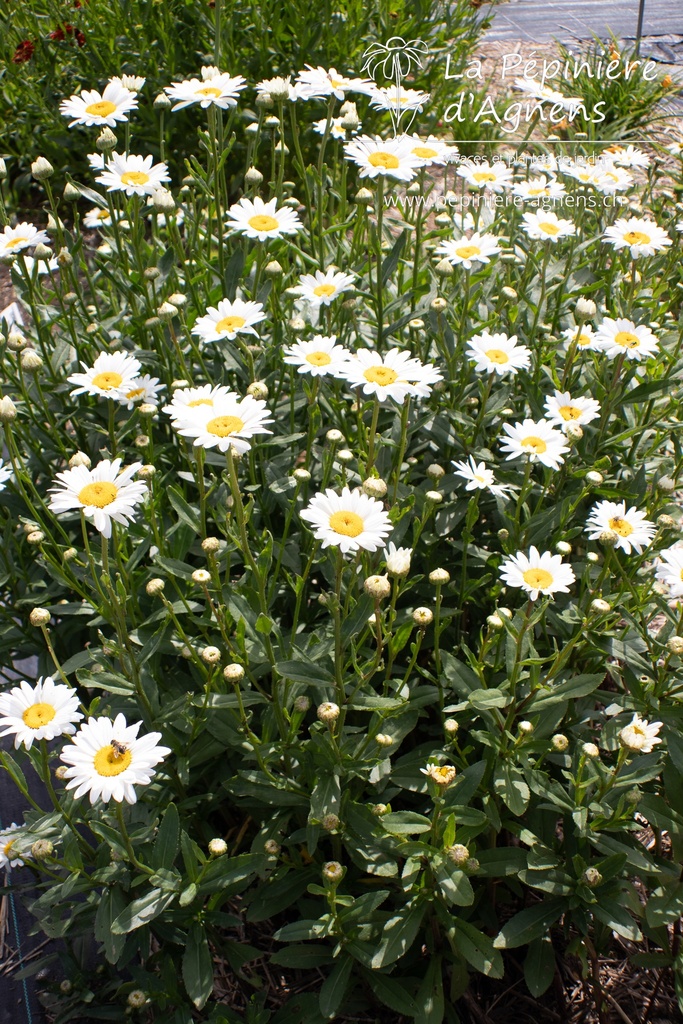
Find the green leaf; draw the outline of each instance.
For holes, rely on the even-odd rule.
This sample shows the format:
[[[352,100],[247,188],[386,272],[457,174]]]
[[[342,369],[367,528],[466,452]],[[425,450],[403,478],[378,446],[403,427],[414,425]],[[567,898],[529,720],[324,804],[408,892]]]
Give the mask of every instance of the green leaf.
[[[649,898],[645,908],[645,917],[648,924],[653,927],[670,924],[679,919],[683,914],[683,884],[678,881],[671,886],[666,888],[659,887]]]
[[[494,790],[502,799],[506,805],[514,815],[519,816],[523,815],[528,805],[530,797],[530,790],[519,769],[507,762],[498,765],[494,778]]]
[[[442,1024],[445,1011],[441,960],[441,956],[432,956],[423,980],[414,999],[417,1005],[416,1024]]]
[[[299,968],[303,970],[312,969],[333,962],[331,949],[315,945],[302,944],[285,947],[271,955],[269,962],[279,966]]]
[[[157,834],[152,853],[152,866],[156,869],[163,868],[168,869],[172,867],[179,848],[180,825],[178,812],[175,804],[170,803],[167,808]]]
[[[160,888],[154,888],[145,895],[129,904],[118,916],[113,922],[111,927],[114,934],[126,934],[139,928],[148,923],[164,911],[175,898],[175,892],[165,892]]]
[[[274,938],[280,941],[293,941],[308,940],[320,937],[327,933],[329,922],[325,920],[300,920],[287,925],[280,929],[274,934]]]
[[[228,262],[225,273],[225,297],[231,301],[234,301],[238,284],[242,275],[245,259],[244,249],[238,246],[233,253]]]
[[[397,268],[407,237],[407,231],[403,231],[397,238],[390,252],[383,262],[381,273],[382,284],[384,285]]]
[[[474,901],[474,892],[468,876],[446,857],[436,853],[431,859],[435,877],[442,895],[449,904],[461,906],[471,906]]]
[[[121,914],[126,905],[126,895],[118,886],[112,886],[104,890],[100,899],[95,919],[94,932],[96,940],[103,944],[107,961],[112,964],[117,963],[124,947],[126,939],[125,934],[115,934],[112,930],[113,921]]]
[[[8,752],[4,751],[0,751],[0,762],[12,779],[14,783],[19,789],[23,795],[28,795],[28,788],[25,777],[19,766],[14,760]]]
[[[481,973],[496,978],[501,978],[504,972],[502,956],[497,950],[492,939],[467,922],[459,919],[454,922],[454,941],[459,951],[471,966]]]
[[[601,896],[600,901],[591,908],[595,917],[622,937],[635,941],[642,941],[642,934],[634,919],[627,909],[616,901]]]
[[[535,906],[527,908],[519,912],[506,922],[493,944],[496,949],[505,949],[514,948],[528,944],[535,939],[544,936],[548,930],[558,919],[567,907],[566,901],[558,898],[552,898],[541,902]]]
[[[384,927],[379,947],[372,958],[371,964],[374,969],[382,968],[396,961],[408,951],[414,942],[426,908],[425,904],[414,900],[404,907],[394,916],[387,921]]]
[[[320,1010],[323,1016],[333,1020],[343,1003],[344,997],[347,991],[353,965],[353,960],[350,956],[341,954],[342,956],[323,983],[320,992]]]
[[[395,977],[374,971],[364,970],[363,973],[371,990],[385,1005],[397,1013],[416,1018],[419,1012],[419,1007],[401,980]]]
[[[211,994],[213,987],[213,966],[211,954],[205,929],[201,924],[194,922],[189,932],[182,963],[182,977],[188,995],[197,1009],[201,1009]]]
[[[285,660],[276,663],[276,669],[281,676],[294,682],[299,682],[314,686],[334,686],[334,677],[330,671],[319,664],[308,660]]]
[[[510,694],[506,694],[498,689],[478,689],[473,691],[469,695],[468,700],[471,705],[478,710],[486,710],[494,708],[504,708],[509,704],[512,698]]]
[[[524,965],[525,980],[531,995],[537,998],[547,990],[552,982],[555,971],[555,955],[550,936],[544,936],[533,940],[530,944]]]
[[[195,534],[200,534],[200,518],[198,512],[190,506],[178,489],[172,486],[165,487],[165,493],[178,516],[181,522],[190,527]]]
[[[529,706],[535,711],[541,711],[561,702],[566,702],[594,693],[600,686],[604,679],[604,674],[582,674],[553,687],[543,687],[537,691]]]
[[[432,826],[430,820],[426,817],[415,812],[405,811],[400,812],[391,812],[381,816],[380,821],[381,825],[389,832],[396,835],[408,835],[424,833],[430,830]]]

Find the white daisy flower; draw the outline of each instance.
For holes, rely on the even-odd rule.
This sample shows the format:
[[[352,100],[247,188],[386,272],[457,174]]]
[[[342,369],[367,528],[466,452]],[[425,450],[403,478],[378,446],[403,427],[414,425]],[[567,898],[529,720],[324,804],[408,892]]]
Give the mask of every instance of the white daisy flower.
[[[535,172],[542,172],[546,174],[554,175],[558,172],[559,166],[558,160],[553,153],[532,154],[531,167]],[[524,166],[528,166],[528,160],[521,161]]]
[[[75,724],[84,717],[78,710],[80,702],[75,690],[63,684],[57,684],[48,676],[39,679],[34,688],[25,681],[0,696],[0,736],[14,736],[14,748],[24,745],[29,750],[34,741],[49,740],[64,734],[73,734],[76,730]]]
[[[393,86],[380,88],[376,87],[370,91],[370,106],[376,109],[397,111],[401,110],[421,112],[430,99],[430,94],[416,89]]]
[[[638,713],[634,713],[631,723],[620,730],[619,737],[621,745],[629,751],[646,754],[651,753],[655,745],[660,744],[662,741],[658,734],[664,723],[660,721],[652,722],[642,719]]]
[[[418,159],[422,167],[434,164],[445,165],[452,162],[458,156],[458,148],[443,141],[432,135],[424,139],[414,133],[411,137],[406,137],[410,144],[412,155]]]
[[[112,221],[110,212],[108,208],[94,207],[86,213],[83,219],[83,226],[92,230],[98,230],[104,227],[108,227],[112,225]]]
[[[309,374],[315,377],[329,375],[337,377],[341,375],[351,355],[343,346],[336,344],[336,335],[327,336],[316,335],[313,339],[296,343],[289,347],[284,349],[284,362],[290,365],[297,366],[299,374]]]
[[[541,553],[531,545],[528,556],[522,551],[505,559],[500,568],[500,574],[503,581],[507,586],[525,589],[532,601],[538,599],[539,595],[550,596],[556,593],[568,593],[576,578],[571,566],[563,563],[560,555],[548,551]]]
[[[16,841],[18,837],[17,833],[21,833],[21,826],[13,822],[9,827],[0,832],[0,869],[4,868],[5,870],[24,865],[24,855],[19,856],[16,850]]]
[[[632,145],[624,146],[616,144],[608,148],[607,152],[611,154],[614,163],[622,167],[647,169],[650,166],[651,160],[648,154]]]
[[[624,354],[628,359],[639,361],[648,359],[658,351],[659,345],[657,337],[647,325],[637,325],[633,322],[624,318],[613,319],[606,316],[599,326],[595,336],[595,341],[610,359]]]
[[[585,164],[581,162],[573,163],[568,162],[561,167],[561,172],[585,185],[589,185],[594,186],[601,169],[595,164]]]
[[[125,801],[133,805],[137,800],[135,786],[149,784],[154,776],[154,768],[172,750],[158,744],[162,733],[152,732],[142,737],[137,737],[141,723],[128,725],[123,714],[118,714],[113,722],[105,717],[91,718],[81,727],[71,743],[66,745],[61,754],[61,760],[69,765],[64,776],[70,780],[65,788],[74,791],[75,800],[88,793],[92,805],[99,799],[106,803],[113,799],[119,803]]]
[[[530,418],[512,425],[504,424],[503,428],[508,437],[502,440],[503,450],[507,452],[506,461],[527,455],[531,462],[537,461],[550,468],[557,470],[564,461],[564,456],[570,449],[565,443],[564,433],[555,429],[545,420],[535,421]]]
[[[492,335],[485,329],[481,334],[475,335],[468,341],[467,354],[470,359],[475,362],[475,369],[479,372],[495,373],[501,376],[508,374],[514,376],[519,369],[527,369],[530,365],[531,352],[526,346],[517,344],[517,336],[509,337],[503,333]]]
[[[132,383],[140,374],[141,364],[135,357],[129,355],[124,352],[102,352],[95,360],[91,368],[84,363],[80,363],[85,372],[72,374],[66,379],[71,383],[79,385],[69,394],[73,397],[84,393],[116,399],[120,398],[120,390],[130,387]]]
[[[461,264],[467,270],[472,268],[473,263],[486,264],[490,262],[490,256],[500,252],[500,248],[498,244],[499,239],[495,236],[486,234],[482,235],[476,232],[469,238],[464,236],[459,239],[451,239],[444,242],[435,250],[437,254],[445,256],[454,266]]]
[[[414,357],[406,365],[404,371],[405,375],[415,389],[415,393],[418,397],[427,398],[431,393],[432,386],[443,379],[443,374],[430,363],[424,364]]]
[[[661,560],[657,566],[656,573],[656,578],[669,587],[671,598],[683,598],[683,547],[671,547],[660,552],[658,556]]]
[[[93,469],[87,469],[83,464],[56,474],[56,485],[50,488],[51,497],[48,508],[57,514],[81,509],[86,518],[92,519],[95,527],[107,539],[112,534],[112,520],[126,527],[135,515],[135,506],[143,501],[147,493],[147,485],[143,482],[132,482],[132,478],[142,466],[139,462],[122,469],[122,459],[103,460]]]
[[[223,299],[214,307],[208,307],[205,315],[197,319],[192,329],[192,333],[198,336],[205,344],[225,339],[233,341],[238,334],[258,335],[253,326],[266,318],[262,303],[237,299],[233,301]]]
[[[494,496],[507,497],[507,492],[511,489],[510,485],[500,485],[495,483],[495,477],[493,471],[485,466],[484,462],[477,463],[471,454],[466,461],[453,461],[451,465],[455,466],[456,474],[467,480],[466,491],[472,491],[477,489],[490,491]]]
[[[299,284],[291,290],[297,292],[314,307],[319,307],[323,305],[330,305],[334,299],[354,286],[355,280],[355,275],[329,269],[326,271],[316,270],[315,274],[304,274],[299,279]]]
[[[455,766],[449,764],[441,766],[434,763],[428,763],[427,768],[420,768],[420,772],[424,774],[439,786],[448,786],[456,778],[457,770]]]
[[[163,407],[162,411],[172,417],[173,426],[177,427],[182,420],[193,414],[193,410],[202,407],[213,408],[217,401],[230,393],[230,387],[226,385],[216,385],[207,384],[199,386],[184,388],[179,388],[173,391],[171,402]]]
[[[8,329],[14,325],[23,326],[24,320],[20,306],[15,300],[0,310],[0,323],[4,321]]]
[[[496,193],[500,193],[513,184],[513,170],[503,161],[495,161],[491,164],[487,161],[477,162],[466,160],[460,163],[457,169],[457,175],[464,178],[470,186],[482,189],[487,188]]]
[[[298,73],[296,81],[297,95],[304,100],[319,98],[324,98],[334,95],[338,100],[343,101],[347,92],[357,92],[368,94],[370,90],[374,88],[374,82],[355,78],[349,78],[341,74],[334,68],[326,70],[320,66],[314,68],[309,65],[305,65],[306,69]]]
[[[259,96],[265,95],[269,96],[275,100],[284,99],[294,102],[299,98],[297,87],[291,83],[291,76],[285,77],[277,77],[270,79],[260,81],[255,87]]]
[[[664,148],[672,155],[675,156],[683,157],[683,140],[678,141],[674,141]]]
[[[421,160],[412,153],[413,144],[407,135],[383,140],[382,138],[363,135],[346,144],[344,148],[346,158],[357,164],[361,169],[359,174],[361,178],[375,178],[383,174],[396,180],[409,181],[415,176],[417,168],[421,166]]]
[[[23,260],[27,271],[30,276],[35,271],[38,276],[41,276],[52,273],[57,273],[60,269],[60,265],[56,256],[48,260],[36,260],[32,257],[20,253],[18,258]]]
[[[4,490],[8,481],[12,478],[12,468],[6,465],[0,457],[0,491]]]
[[[111,80],[101,94],[95,90],[84,90],[79,94],[74,94],[68,99],[61,101],[59,109],[63,116],[72,118],[68,127],[79,125],[116,127],[117,122],[128,122],[128,113],[139,105],[136,95],[116,80]]]
[[[222,452],[226,452],[233,447],[241,456],[251,448],[250,440],[257,434],[273,434],[264,424],[273,422],[264,400],[258,400],[249,395],[240,398],[232,392],[214,399],[213,406],[197,405],[180,417],[178,424],[174,424],[179,434],[192,439],[195,446],[201,446],[208,449],[216,447]]]
[[[114,83],[117,84],[133,93],[138,93],[144,86],[146,79],[145,77],[129,75],[124,75],[120,76],[115,76],[110,79],[110,83]]]
[[[107,157],[104,152],[99,152],[86,155],[91,170],[96,171],[103,170],[105,169]],[[113,151],[108,154],[110,158],[116,155]]]
[[[338,546],[345,555],[359,550],[376,551],[383,545],[392,528],[389,517],[381,502],[365,494],[359,488],[352,491],[345,486],[339,495],[332,487],[316,494],[301,514],[301,518],[311,525],[316,539],[322,542],[323,547]]]
[[[7,255],[19,252],[30,247],[34,247],[38,244],[51,245],[50,237],[46,232],[37,228],[32,223],[22,222],[13,227],[5,226],[0,237],[0,255]]]
[[[264,241],[286,234],[294,234],[301,230],[303,226],[297,213],[288,207],[277,208],[277,201],[275,197],[266,203],[259,197],[255,197],[252,201],[244,196],[239,202],[230,207],[227,214],[232,230],[243,234],[247,237]]]
[[[158,394],[165,389],[165,385],[161,384],[158,378],[146,374],[134,379],[128,384],[119,388],[118,401],[129,410],[133,409],[136,404],[144,404],[158,405]]]
[[[577,349],[581,349],[597,351],[601,351],[601,346],[596,337],[593,327],[585,323],[580,327],[571,327],[560,332],[564,340],[563,347],[567,352],[574,342],[576,342]]]
[[[599,539],[606,531],[617,535],[615,546],[630,554],[633,548],[639,555],[644,547],[649,546],[656,532],[655,525],[647,519],[645,514],[632,505],[627,511],[625,501],[616,503],[604,499],[593,506],[586,523],[586,531],[592,540]]]
[[[632,218],[618,218],[613,225],[608,226],[604,233],[603,238],[617,250],[624,248],[630,248],[631,258],[636,259],[642,256],[651,256],[671,245],[672,241],[665,230],[661,228],[652,220],[645,218],[630,217]]]
[[[512,190],[513,194],[519,196],[527,201],[533,201],[548,197],[554,199],[562,196],[566,190],[564,184],[558,182],[554,179],[549,179],[544,175],[518,182],[513,186]]]
[[[583,427],[598,417],[600,413],[600,403],[591,398],[581,397],[573,398],[569,392],[562,392],[555,390],[554,395],[545,397],[545,416],[551,424],[559,426],[565,432],[571,422]]]
[[[411,548],[397,547],[392,540],[385,548],[383,555],[388,575],[399,577],[409,574],[413,549]]]
[[[175,111],[196,104],[204,108],[214,105],[222,109],[226,109],[236,106],[240,91],[246,87],[246,80],[241,75],[233,77],[226,73],[220,73],[207,80],[200,80],[195,78],[174,83],[164,89],[169,98],[176,101],[171,110]]]
[[[107,161],[105,170],[96,178],[97,182],[106,186],[108,191],[125,191],[127,196],[137,195],[139,196],[150,195],[161,186],[163,182],[169,181],[170,177],[166,163],[153,164],[153,157],[149,155],[145,157],[137,155],[121,156],[114,153]]]
[[[556,214],[551,211],[542,210],[538,212],[527,212],[523,214],[523,229],[530,238],[544,240],[557,241],[563,238],[575,235],[576,231],[575,225],[571,220],[558,218]]]
[[[632,175],[625,169],[614,165],[610,165],[601,171],[597,173],[594,183],[595,188],[602,194],[609,195],[621,191],[627,191],[633,184],[634,180]]]
[[[382,356],[373,349],[361,349],[350,356],[341,374],[352,387],[362,387],[364,394],[374,396],[381,402],[391,398],[399,404],[403,403],[405,397],[420,394],[414,383],[422,365],[405,351],[397,349],[391,349]]]
[[[344,117],[332,118],[329,124],[329,134],[331,138],[345,140],[347,137],[347,129],[343,126]],[[328,123],[327,118],[322,118],[311,125],[314,131],[323,136],[326,134]],[[358,129],[355,129],[352,134],[357,134]]]

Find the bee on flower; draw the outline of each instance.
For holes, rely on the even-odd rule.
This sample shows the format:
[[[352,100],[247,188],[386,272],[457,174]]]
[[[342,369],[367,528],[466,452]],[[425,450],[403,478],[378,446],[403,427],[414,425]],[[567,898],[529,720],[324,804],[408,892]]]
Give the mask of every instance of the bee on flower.
[[[617,537],[614,546],[623,550],[628,555],[634,549],[638,554],[653,541],[656,530],[654,523],[648,520],[645,514],[633,506],[627,509],[625,501],[617,502],[603,500],[594,505],[587,520],[585,529],[591,540],[597,540],[608,530]]]
[[[551,424],[559,426],[565,433],[570,422],[583,426],[591,422],[600,415],[600,403],[591,398],[581,397],[573,398],[569,392],[562,392],[555,390],[554,395],[545,397],[545,415]]]
[[[605,242],[611,244],[617,251],[628,247],[632,259],[637,259],[643,256],[650,256],[664,250],[673,243],[666,231],[658,226],[654,221],[648,218],[618,218],[613,225],[608,226],[605,230],[603,237]]]
[[[595,342],[604,353],[611,359],[624,355],[629,360],[639,361],[646,360],[655,354],[659,348],[659,342],[653,331],[646,325],[637,325],[632,321],[625,318],[613,319],[606,316],[599,326],[595,335]]]

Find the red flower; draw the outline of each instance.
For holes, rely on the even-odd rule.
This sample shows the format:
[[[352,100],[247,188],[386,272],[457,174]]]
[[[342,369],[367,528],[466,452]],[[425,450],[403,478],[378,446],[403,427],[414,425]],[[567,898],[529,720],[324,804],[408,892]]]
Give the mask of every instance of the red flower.
[[[12,62],[19,64],[29,61],[33,55],[35,47],[33,42],[29,40],[24,40],[18,45],[12,58]]]
[[[80,48],[85,45],[86,38],[83,32],[78,29],[75,34],[75,38],[77,43]]]
[[[73,32],[73,26],[69,24],[64,24],[63,26],[55,30],[49,34],[49,38],[56,41],[63,41],[65,38],[65,33],[70,36]]]

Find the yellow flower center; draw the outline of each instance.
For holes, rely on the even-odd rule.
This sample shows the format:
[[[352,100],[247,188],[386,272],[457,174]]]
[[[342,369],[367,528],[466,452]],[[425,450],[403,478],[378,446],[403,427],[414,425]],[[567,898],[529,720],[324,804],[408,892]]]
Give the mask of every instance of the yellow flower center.
[[[369,163],[374,167],[381,167],[385,169],[397,169],[400,165],[399,159],[393,154],[383,151],[378,151],[369,155]]]
[[[221,333],[226,332],[231,333],[238,330],[244,326],[246,322],[245,317],[234,314],[225,317],[218,321],[215,328],[217,333]]]
[[[411,151],[416,157],[423,159],[431,159],[438,155],[438,151],[428,146],[416,146]]]
[[[114,483],[107,481],[94,481],[82,488],[78,495],[78,500],[85,506],[94,506],[99,508],[103,508],[111,504],[116,498],[118,494],[118,489]]]
[[[128,185],[145,185],[150,179],[149,175],[141,171],[126,171],[121,176],[121,183]]]
[[[477,171],[472,174],[475,181],[479,182],[494,181],[496,180],[496,175],[491,171]]]
[[[494,348],[486,351],[485,354],[490,361],[500,365],[504,365],[510,361],[508,353],[502,350]]]
[[[466,260],[481,254],[481,249],[475,245],[464,245],[455,250],[456,255]]]
[[[98,220],[103,220],[108,219],[110,215],[108,210],[101,209],[97,212],[96,216]]]
[[[22,719],[24,723],[28,728],[36,730],[41,728],[54,719],[56,712],[52,705],[44,702],[40,702],[31,706],[24,711],[22,715]]]
[[[683,582],[683,568],[680,572],[680,578]]]
[[[338,89],[342,85],[344,80],[335,78],[330,78],[330,82],[334,89]]]
[[[453,779],[455,774],[452,766],[440,766],[442,767],[433,766],[431,771],[430,776],[437,784],[446,785],[450,783]]]
[[[325,296],[329,296],[333,295],[336,290],[336,286],[332,284],[328,283],[321,283],[313,289],[314,294],[319,297]]]
[[[101,100],[88,105],[85,109],[86,113],[93,116],[106,118],[114,112],[116,111],[117,107],[112,101]]]
[[[3,850],[4,855],[9,858],[11,850],[16,840],[11,839],[4,845]]]
[[[213,400],[209,398],[201,398],[190,401],[187,404],[188,407],[196,407],[204,405],[213,406]]]
[[[581,416],[581,410],[576,407],[570,405],[559,407],[558,412],[565,421],[570,421],[579,419]]]
[[[634,230],[630,230],[624,234],[623,238],[629,245],[642,244],[649,244],[651,240],[650,236],[642,232]]]
[[[523,574],[523,579],[525,583],[533,589],[543,590],[552,584],[554,579],[552,574],[546,570],[538,567],[527,569]]]
[[[398,378],[398,374],[391,368],[381,365],[377,365],[369,368],[364,371],[363,375],[368,382],[379,384],[381,386],[387,386],[393,384]]]
[[[537,454],[543,454],[547,449],[547,445],[545,441],[536,436],[531,435],[521,440],[521,446],[526,449],[530,449]]]
[[[640,344],[640,340],[636,333],[626,331],[619,331],[614,338],[614,342],[618,345],[625,348],[632,349],[637,348]]]
[[[131,763],[132,757],[130,750],[126,750],[122,753],[118,753],[110,743],[109,745],[102,747],[95,753],[94,760],[94,766],[95,770],[100,776],[107,777],[117,776],[127,769]]]
[[[547,187],[533,187],[528,189],[528,194],[531,196],[535,196],[543,194],[547,194],[549,190]]]
[[[221,90],[215,87],[207,86],[197,90],[197,95],[207,96],[220,97],[222,94]]]
[[[279,227],[279,223],[276,218],[269,215],[262,214],[251,217],[248,221],[249,226],[258,232],[267,232],[275,230]]]
[[[625,519],[619,516],[615,516],[609,520],[609,525],[610,529],[617,533],[620,537],[625,538],[631,535],[634,529],[632,525]]]
[[[350,511],[338,511],[331,515],[329,521],[329,527],[336,533],[351,537],[357,537],[364,531],[364,520],[357,514]]]
[[[590,335],[585,332],[581,332],[577,340],[577,345],[583,346],[590,345],[592,340]]]
[[[145,388],[141,387],[141,388],[132,389],[126,393],[126,398],[130,400],[134,400],[144,395],[145,393]]]
[[[332,361],[331,357],[327,352],[321,351],[315,351],[317,352],[312,352],[306,355],[306,361],[315,366],[324,366],[329,365]]]
[[[558,234],[560,230],[559,226],[551,222],[538,222],[539,229],[548,234],[554,236]]]
[[[5,248],[11,248],[28,242],[28,239],[24,237],[15,237],[8,239],[5,243]]]
[[[122,375],[115,371],[105,371],[95,375],[91,380],[92,385],[106,391],[114,389],[120,386],[123,381]]]
[[[226,437],[239,431],[244,427],[244,421],[240,418],[236,416],[224,416],[226,415],[213,418],[207,423],[206,428],[207,432],[219,437]]]

